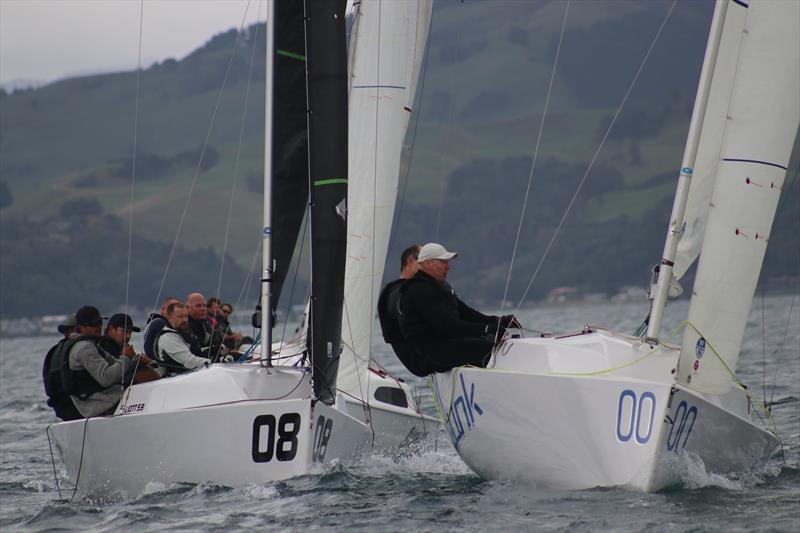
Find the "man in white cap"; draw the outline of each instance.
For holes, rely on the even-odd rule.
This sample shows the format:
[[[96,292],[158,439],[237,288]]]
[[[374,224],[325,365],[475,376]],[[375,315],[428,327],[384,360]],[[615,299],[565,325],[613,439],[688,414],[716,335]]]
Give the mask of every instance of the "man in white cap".
[[[407,281],[400,290],[399,317],[404,338],[413,348],[416,368],[421,369],[416,375],[425,375],[435,372],[445,372],[455,367],[464,365],[485,366],[496,340],[501,339],[506,328],[519,326],[513,314],[501,317],[485,315],[473,309],[460,300],[446,280],[450,267],[450,261],[458,255],[437,243],[428,243],[421,248],[418,256],[419,270],[414,277]]]

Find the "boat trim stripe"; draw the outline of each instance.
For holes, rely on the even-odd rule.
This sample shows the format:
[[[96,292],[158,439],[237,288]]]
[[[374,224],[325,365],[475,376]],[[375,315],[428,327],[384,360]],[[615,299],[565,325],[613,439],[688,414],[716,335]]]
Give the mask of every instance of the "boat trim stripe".
[[[752,163],[764,165],[779,168],[785,171],[788,171],[788,167],[778,164],[765,161],[745,159],[725,158],[722,161]]]

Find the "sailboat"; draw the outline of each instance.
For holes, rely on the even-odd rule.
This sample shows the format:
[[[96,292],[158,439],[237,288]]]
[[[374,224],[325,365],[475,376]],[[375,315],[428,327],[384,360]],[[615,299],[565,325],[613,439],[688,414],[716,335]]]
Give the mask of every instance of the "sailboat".
[[[383,369],[371,355],[374,332],[374,316],[384,271],[397,195],[402,149],[412,110],[431,19],[432,0],[397,2],[360,2],[354,4],[349,48],[348,149],[349,168],[347,218],[347,254],[345,266],[342,324],[342,346],[337,379],[337,403],[351,415],[370,425],[374,433],[373,449],[381,451],[412,443],[440,428],[438,420],[422,413],[409,386]],[[303,365],[302,334],[299,339],[272,344],[276,365]],[[297,235],[305,205],[296,201],[291,234]],[[306,192],[300,189],[294,192],[301,197]],[[281,219],[289,219],[288,207],[281,206],[288,213]]]
[[[517,479],[554,489],[581,489],[599,486],[623,486],[653,492],[678,483],[685,465],[701,463],[709,474],[738,472],[762,465],[780,444],[774,428],[766,428],[770,412],[750,395],[735,373],[746,323],[800,119],[800,2],[718,0],[715,8],[664,251],[651,294],[652,304],[647,331],[641,338],[590,327],[576,333],[555,337],[507,339],[486,369],[464,367],[431,376],[434,395],[452,441],[461,458],[480,476],[491,479]],[[676,282],[699,255],[699,262],[681,346],[668,345],[661,340],[663,314],[669,292],[678,292]]]
[[[92,494],[113,492],[138,493],[150,482],[212,482],[233,486],[274,481],[311,472],[320,465],[335,460],[354,460],[370,447],[372,435],[369,426],[336,407],[336,379],[341,330],[346,234],[347,154],[347,57],[344,0],[271,1],[267,32],[267,66],[264,229],[262,299],[267,310],[271,304],[273,262],[271,257],[273,160],[284,161],[288,149],[296,150],[296,143],[273,140],[273,133],[286,131],[298,123],[307,129],[307,144],[299,177],[310,180],[312,251],[312,296],[308,342],[311,367],[272,367],[256,364],[217,364],[170,378],[127,387],[114,415],[53,424],[46,429],[79,493]],[[299,83],[307,101],[298,106],[287,105],[273,89],[277,84],[285,92]],[[264,331],[271,332],[269,313],[265,313]],[[290,115],[299,109],[300,117]]]

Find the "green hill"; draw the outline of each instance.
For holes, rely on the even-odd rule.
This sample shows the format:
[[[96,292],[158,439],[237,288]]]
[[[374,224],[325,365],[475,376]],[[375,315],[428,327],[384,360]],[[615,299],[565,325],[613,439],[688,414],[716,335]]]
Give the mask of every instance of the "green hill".
[[[20,240],[47,246],[33,234],[44,231],[76,200],[93,200],[126,231],[131,219],[140,247],[170,246],[175,238],[182,253],[223,253],[229,206],[233,205],[226,251],[245,270],[260,242],[264,118],[264,25],[218,34],[183,60],[166,60],[141,72],[125,72],[69,79],[0,97],[0,221],[15,232],[0,232],[0,249],[25,255],[2,263],[3,316],[28,313],[27,298],[14,280],[31,275],[45,288],[55,283],[32,246],[18,246]],[[538,153],[537,165],[512,283],[512,298],[519,297],[583,175],[587,179],[531,294],[536,299],[555,285],[574,285],[589,290],[613,291],[619,285],[645,282],[649,265],[659,257],[712,11],[712,2],[677,3],[665,25],[600,152],[598,147],[672,2],[599,1],[572,3]],[[421,78],[403,165],[400,201],[390,259],[409,243],[438,239],[464,252],[452,277],[465,296],[495,303],[502,295],[563,18],[564,2],[495,1],[436,2],[425,69]],[[776,277],[797,274],[797,237],[787,236],[777,256],[767,258]],[[797,188],[787,187],[777,229],[800,218]],[[74,296],[56,298],[48,308],[55,311],[75,308]],[[217,274],[208,262],[206,276],[194,282],[214,287]],[[144,258],[162,269],[166,259]]]

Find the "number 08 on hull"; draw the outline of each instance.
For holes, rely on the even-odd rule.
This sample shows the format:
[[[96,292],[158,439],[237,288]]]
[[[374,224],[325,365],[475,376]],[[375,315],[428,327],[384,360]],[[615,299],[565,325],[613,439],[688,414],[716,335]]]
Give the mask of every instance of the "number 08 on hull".
[[[309,375],[300,369],[266,371],[257,367],[215,365],[211,368],[187,375],[133,387],[118,408],[118,413],[131,412],[123,416],[101,417],[54,424],[47,429],[74,483],[77,479],[79,494],[95,495],[112,491],[138,495],[151,482],[201,482],[209,480],[229,486],[266,483],[308,473],[333,459],[355,459],[368,447],[370,435],[368,427],[337,409],[311,399]],[[210,379],[228,385],[209,392],[205,405],[165,406],[171,396],[178,402],[183,386],[197,388],[197,380]],[[275,394],[283,388],[288,388],[284,394]],[[285,395],[287,399],[273,399]]]

